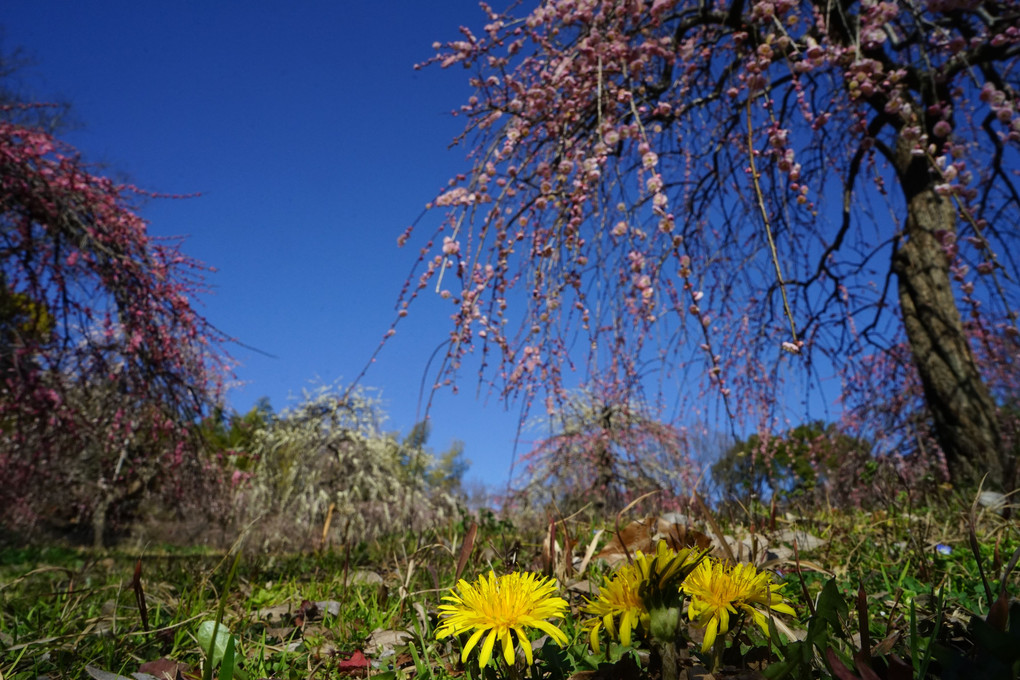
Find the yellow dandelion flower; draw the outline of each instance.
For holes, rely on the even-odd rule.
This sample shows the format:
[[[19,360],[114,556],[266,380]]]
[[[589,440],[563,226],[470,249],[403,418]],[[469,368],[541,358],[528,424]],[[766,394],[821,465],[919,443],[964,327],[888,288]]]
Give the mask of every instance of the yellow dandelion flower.
[[[584,627],[589,628],[589,638],[591,646],[596,653],[600,651],[599,637],[600,631],[604,628],[610,637],[618,639],[625,646],[631,645],[632,631],[639,626],[648,627],[648,612],[640,595],[641,585],[644,577],[637,564],[627,564],[620,568],[613,577],[601,588],[597,599],[588,601],[583,611],[596,617],[585,622]]]
[[[688,548],[678,552],[669,547],[665,540],[657,543],[655,556],[645,556],[638,550],[634,563],[641,572],[645,591],[647,591],[646,604],[648,599],[657,599],[663,596],[673,599],[676,589],[684,579],[705,555]]]
[[[794,609],[784,602],[780,591],[783,586],[771,584],[769,572],[759,572],[750,564],[738,564],[730,568],[719,562],[705,560],[684,581],[681,589],[691,597],[688,607],[688,618],[706,630],[701,652],[708,652],[719,635],[724,635],[730,628],[730,614],[747,613],[763,631],[768,635],[768,610],[794,615]]]
[[[681,616],[682,596],[679,588],[683,581],[704,557],[704,553],[699,553],[689,548],[677,552],[670,548],[665,541],[659,541],[656,547],[656,555],[646,557],[639,552],[635,562],[643,577],[640,594],[649,614],[647,630],[651,637],[661,643],[671,644],[675,639]]]
[[[625,645],[631,645],[633,632],[655,633],[656,623],[678,620],[681,600],[678,588],[683,579],[704,556],[689,549],[674,551],[663,541],[659,541],[654,555],[646,555],[637,550],[633,563],[625,565],[603,586],[597,599],[588,602],[585,612],[598,617],[585,622],[591,645],[596,652],[600,652],[599,635],[603,627],[611,638],[615,638]]]
[[[436,631],[436,638],[441,639],[469,631],[473,631],[462,652],[462,662],[466,662],[469,655],[484,635],[488,633],[481,647],[478,664],[484,668],[492,657],[493,647],[497,641],[502,642],[504,659],[508,665],[513,665],[515,658],[511,631],[515,634],[529,666],[533,663],[533,651],[525,629],[536,628],[546,633],[562,647],[568,642],[566,635],[545,619],[562,618],[568,607],[567,601],[555,595],[556,583],[532,573],[513,573],[497,577],[493,571],[487,576],[481,575],[473,584],[461,579],[452,594],[443,598],[448,603],[440,606],[439,611],[443,619]]]

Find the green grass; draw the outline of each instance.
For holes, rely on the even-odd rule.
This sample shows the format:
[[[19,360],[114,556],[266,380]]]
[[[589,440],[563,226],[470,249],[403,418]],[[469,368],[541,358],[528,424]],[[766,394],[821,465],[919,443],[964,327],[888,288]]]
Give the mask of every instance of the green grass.
[[[460,641],[435,640],[436,609],[445,590],[453,584],[465,528],[459,524],[425,536],[393,536],[373,545],[355,545],[316,555],[241,555],[214,554],[197,549],[99,553],[59,547],[0,550],[0,680],[89,677],[87,667],[129,678],[147,663],[162,660],[187,665],[182,678],[363,678],[366,671],[349,668],[351,656],[361,651],[369,661],[371,677],[397,680],[401,678],[496,678],[495,670],[460,665]],[[815,549],[798,553],[802,571],[793,557],[774,564],[786,582],[784,592],[800,615],[786,622],[800,639],[768,642],[755,625],[733,626],[722,659],[724,666],[764,673],[766,677],[827,678],[844,666],[849,677],[868,677],[866,665],[881,677],[1017,677],[1020,666],[1020,607],[1014,608],[1008,627],[980,625],[1000,591],[1000,578],[1020,544],[1018,525],[994,516],[981,516],[974,527],[978,553],[972,549],[966,507],[909,514],[817,512],[792,524],[827,541]],[[581,626],[583,597],[565,588],[572,613],[561,626],[571,642],[565,650],[551,644],[536,652],[537,663],[524,678],[565,678],[601,667],[605,677],[657,677],[646,645],[605,645],[602,655],[592,654]],[[469,579],[490,567],[504,571],[509,545],[522,544],[516,568],[542,567],[540,541],[548,526],[519,527],[487,518],[463,574]],[[207,665],[208,647],[197,639],[203,622],[217,620],[237,648],[227,651],[227,661]],[[569,528],[580,558],[597,527],[573,524]],[[769,526],[764,516],[721,523],[723,531],[737,535],[748,526]],[[589,578],[598,584],[607,567],[595,559],[585,574],[571,574],[562,585]],[[681,651],[684,670],[707,662],[695,645]],[[1020,594],[1015,570],[1003,584],[1008,598]],[[602,537],[603,543],[613,535],[611,523]],[[140,592],[133,584],[140,564]],[[760,538],[777,534],[757,529]],[[862,650],[862,634],[871,642]]]

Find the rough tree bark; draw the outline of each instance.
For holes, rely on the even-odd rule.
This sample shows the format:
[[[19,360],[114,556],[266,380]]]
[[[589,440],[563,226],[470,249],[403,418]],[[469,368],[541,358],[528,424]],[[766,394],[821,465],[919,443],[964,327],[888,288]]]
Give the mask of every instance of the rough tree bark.
[[[893,255],[892,270],[896,277],[904,328],[933,422],[936,438],[945,455],[954,482],[965,485],[978,484],[987,474],[986,486],[1002,490],[1007,485],[996,404],[981,375],[964,327],[952,286],[949,261],[939,235],[956,235],[957,211],[952,198],[938,195],[935,188],[939,180],[927,157],[913,153],[913,145],[903,136],[903,123],[884,114],[889,98],[882,92],[866,98],[878,117],[872,122],[896,128],[895,148],[885,148],[885,155],[895,168],[905,200],[907,211],[903,231]],[[840,45],[855,46],[860,34],[860,15],[850,11],[851,2],[840,1],[835,12],[832,2],[827,6],[829,38]],[[947,83],[921,76],[912,90],[922,111],[952,99]],[[865,48],[862,53],[889,68],[893,67],[884,49]],[[814,3],[821,12],[822,3]]]
[[[976,485],[987,473],[986,486],[1002,490],[1005,483],[996,405],[979,372],[952,289],[948,260],[939,234],[955,234],[956,210],[951,199],[937,195],[934,179],[924,159],[911,155],[909,146],[901,141],[894,160],[907,204],[904,232],[893,257],[893,270],[897,277],[898,293],[906,333],[933,421],[938,442],[944,452],[954,481]]]

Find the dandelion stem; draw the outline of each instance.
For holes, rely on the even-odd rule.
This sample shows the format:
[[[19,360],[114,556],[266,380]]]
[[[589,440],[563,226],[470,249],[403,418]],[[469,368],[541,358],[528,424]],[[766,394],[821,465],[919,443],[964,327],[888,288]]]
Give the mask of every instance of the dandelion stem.
[[[656,640],[652,643],[659,656],[661,664],[661,680],[678,680],[679,676],[679,653],[675,639],[673,641],[663,642]]]

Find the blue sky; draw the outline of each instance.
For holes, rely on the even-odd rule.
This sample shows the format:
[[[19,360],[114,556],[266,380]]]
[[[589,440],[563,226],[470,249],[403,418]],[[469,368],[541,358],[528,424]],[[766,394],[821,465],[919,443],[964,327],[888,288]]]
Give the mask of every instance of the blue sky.
[[[202,195],[184,200],[154,200],[141,207],[154,235],[185,235],[184,252],[218,269],[208,280],[214,290],[202,300],[200,311],[225,332],[273,357],[234,346],[238,379],[246,383],[228,393],[229,404],[242,412],[265,395],[279,411],[314,383],[354,379],[393,320],[395,298],[415,259],[414,249],[397,249],[395,240],[451,175],[464,168],[465,148],[447,149],[463,122],[448,114],[470,95],[465,69],[412,68],[432,55],[432,42],[458,38],[458,25],[480,26],[485,18],[475,0],[364,2],[172,2],[6,0],[1,24],[5,54],[22,47],[35,63],[20,73],[22,87],[42,99],[70,102],[76,127],[61,135],[109,173],[156,192]],[[476,376],[465,373],[460,396],[440,391],[434,404],[431,446],[440,451],[459,438],[473,464],[469,476],[499,487],[506,482],[518,419],[516,408],[508,412],[496,396],[476,398]],[[413,310],[362,382],[381,391],[390,428],[407,432],[415,421],[419,387],[430,354],[450,330],[446,309],[427,302]]]

